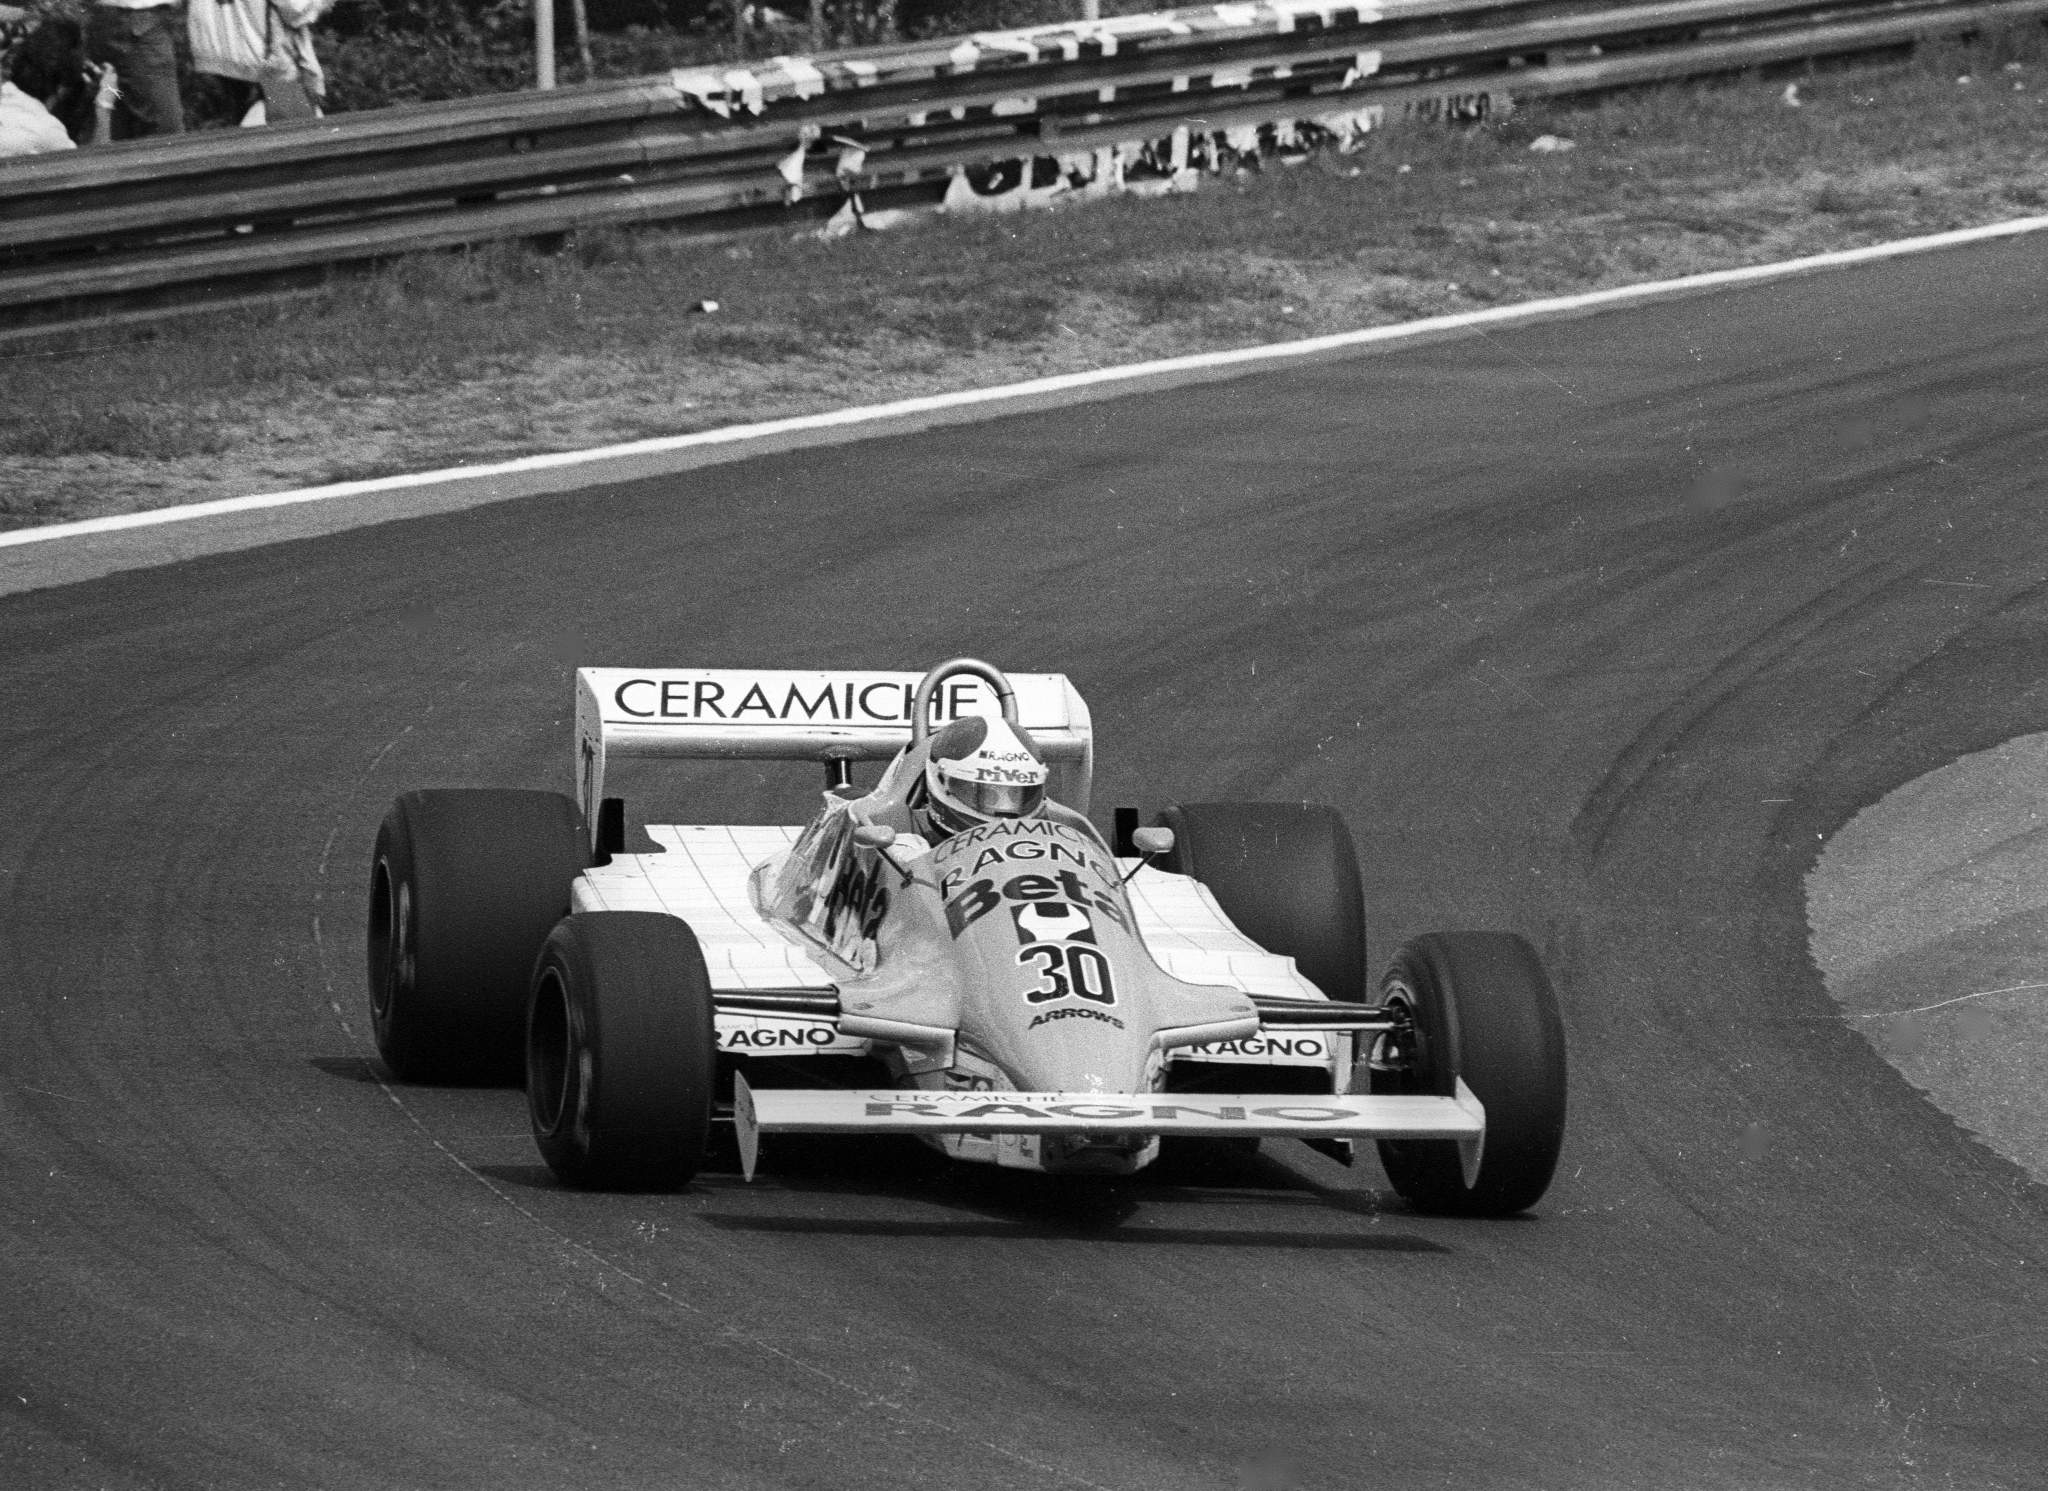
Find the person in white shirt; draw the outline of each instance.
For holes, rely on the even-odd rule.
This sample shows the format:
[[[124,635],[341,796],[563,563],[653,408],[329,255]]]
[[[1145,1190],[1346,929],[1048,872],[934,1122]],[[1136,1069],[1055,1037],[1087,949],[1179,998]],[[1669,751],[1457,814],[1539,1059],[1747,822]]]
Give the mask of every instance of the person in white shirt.
[[[75,21],[59,15],[37,20],[31,12],[0,4],[0,158],[75,149],[72,127],[90,131],[85,143],[105,143],[111,136],[111,120],[118,97],[118,77],[113,67],[85,63],[81,30]],[[92,95],[92,123],[85,125],[86,96]]]
[[[21,156],[75,148],[75,143],[59,121],[37,99],[21,90],[11,81],[0,80],[0,157]]]
[[[319,116],[324,95],[324,76],[313,45],[312,24],[327,10],[330,0],[189,0],[187,29],[195,71],[216,75],[236,85],[236,114],[245,123],[273,123]]]

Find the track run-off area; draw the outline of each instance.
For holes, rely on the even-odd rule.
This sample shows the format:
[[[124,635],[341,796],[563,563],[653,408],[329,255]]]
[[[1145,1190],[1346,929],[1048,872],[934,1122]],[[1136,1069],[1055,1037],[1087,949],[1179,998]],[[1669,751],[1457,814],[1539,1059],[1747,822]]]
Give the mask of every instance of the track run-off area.
[[[2048,241],[2036,235],[1366,355],[365,527],[0,598],[0,1261],[0,1486],[1112,1489],[2031,1487],[2048,1461],[2048,1195],[1910,1088],[1829,999],[1809,954],[1802,885],[1829,835],[1865,805],[1956,758],[2047,727]],[[1095,711],[1098,808],[1237,798],[1328,801],[1359,839],[1376,969],[1409,934],[1458,925],[1523,931],[1553,969],[1571,1038],[1574,1112],[1559,1182],[1530,1217],[1482,1224],[1408,1214],[1367,1157],[1354,1169],[1277,1141],[1250,1162],[1096,1188],[949,1166],[898,1145],[777,1145],[754,1184],[712,1173],[678,1196],[591,1196],[558,1189],[533,1151],[519,1094],[390,1086],[370,1047],[362,971],[367,849],[389,798],[416,785],[569,786],[574,664],[916,669],[957,654],[1071,675]],[[809,769],[746,764],[621,776],[637,818],[793,822],[817,786]]]

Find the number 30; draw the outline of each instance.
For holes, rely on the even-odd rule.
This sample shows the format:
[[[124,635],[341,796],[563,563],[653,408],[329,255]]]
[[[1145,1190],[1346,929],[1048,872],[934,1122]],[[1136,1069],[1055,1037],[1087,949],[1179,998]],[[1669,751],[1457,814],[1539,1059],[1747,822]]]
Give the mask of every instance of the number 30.
[[[1048,1003],[1062,998],[1076,997],[1107,1005],[1117,1002],[1108,959],[1097,948],[1080,944],[1035,943],[1022,948],[1017,956],[1020,965],[1037,964],[1041,982],[1038,988],[1025,991],[1027,1000],[1034,1004]]]

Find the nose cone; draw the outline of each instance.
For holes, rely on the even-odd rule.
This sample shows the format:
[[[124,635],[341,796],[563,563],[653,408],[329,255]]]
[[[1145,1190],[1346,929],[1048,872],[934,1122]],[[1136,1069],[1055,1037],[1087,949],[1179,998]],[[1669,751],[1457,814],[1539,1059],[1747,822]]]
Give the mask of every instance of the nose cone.
[[[1128,1092],[1142,1089],[1153,1027],[1144,985],[1128,971],[1135,941],[1082,885],[1080,894],[1057,894],[1031,900],[1005,900],[999,888],[991,891],[996,903],[961,935],[960,952],[971,970],[964,982],[972,992],[963,1031],[1025,1091]],[[1026,891],[1039,890],[1036,880],[1024,881]]]
[[[1028,1018],[997,1060],[1011,1073],[1020,1090],[1031,1091],[1121,1094],[1146,1090],[1150,1033],[1128,1013],[1070,1004],[1038,1010]]]
[[[945,880],[944,920],[962,969],[962,1039],[1006,1072],[1019,1091],[1126,1093],[1145,1091],[1157,1035],[1224,1018],[1256,1023],[1249,1000],[1234,991],[1183,985],[1160,971],[1142,941],[1112,857],[1090,832],[1061,822],[1040,820],[992,825],[949,841],[934,854]]]

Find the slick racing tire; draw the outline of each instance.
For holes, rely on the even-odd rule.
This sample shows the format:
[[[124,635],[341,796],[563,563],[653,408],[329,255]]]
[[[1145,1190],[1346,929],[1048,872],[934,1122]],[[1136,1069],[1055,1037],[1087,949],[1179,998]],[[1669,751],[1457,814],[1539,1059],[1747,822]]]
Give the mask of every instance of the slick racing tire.
[[[1232,923],[1261,947],[1293,957],[1300,972],[1332,1000],[1361,1003],[1367,994],[1365,928],[1359,870],[1352,839],[1342,818],[1330,807],[1305,804],[1222,803],[1173,805],[1164,810],[1159,821],[1174,832],[1175,844],[1163,867],[1196,879],[1208,888]]]
[[[1565,1128],[1567,1076],[1565,1037],[1554,991],[1537,955],[1524,938],[1507,933],[1462,931],[1425,935],[1404,946],[1381,984],[1382,1000],[1406,1010],[1410,1028],[1407,1050],[1399,1050],[1400,1037],[1383,1037],[1370,1067],[1372,1093],[1453,1096],[1459,1077],[1485,1107],[1486,1130],[1476,1177],[1468,1186],[1455,1140],[1378,1141],[1381,1162],[1396,1192],[1418,1211],[1463,1216],[1507,1216],[1527,1209],[1543,1196],[1555,1171]]]
[[[600,912],[569,915],[549,936],[534,969],[527,1025],[527,1095],[533,1134],[547,1164],[565,1184],[584,1189],[640,1191],[678,1190],[705,1163],[716,1077],[715,1012],[700,943],[686,923],[660,912]]]
[[[584,824],[575,803],[563,795],[536,791],[452,789],[409,792],[396,800],[379,828],[372,859],[368,925],[368,979],[376,1046],[393,1073],[403,1082],[517,1085],[522,1076],[525,1008],[533,963],[550,929],[568,910],[572,884],[588,863]]]

